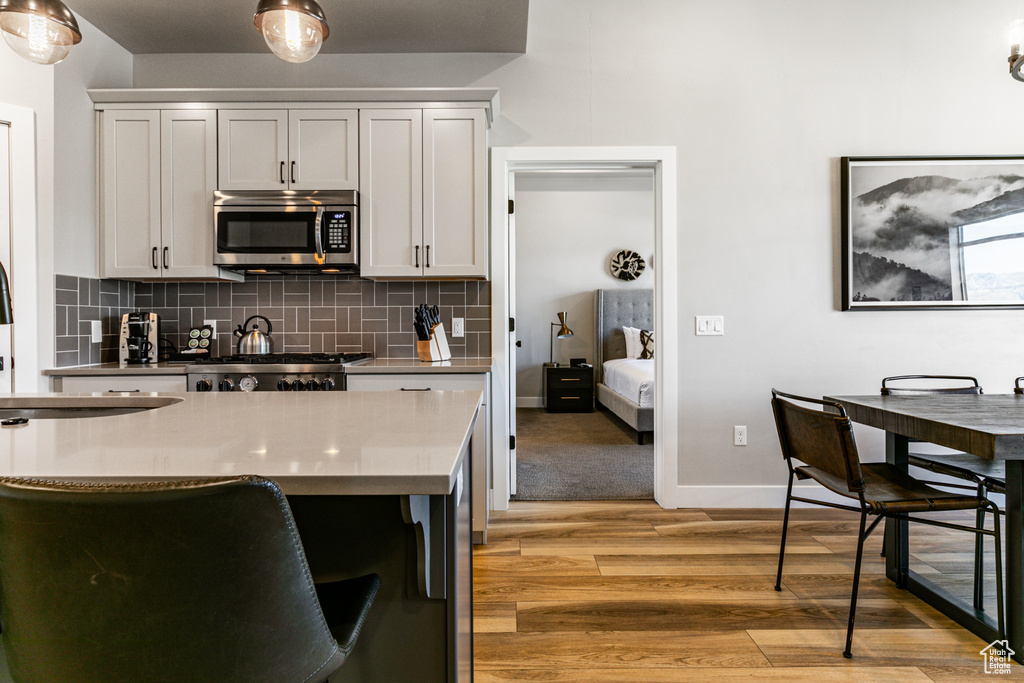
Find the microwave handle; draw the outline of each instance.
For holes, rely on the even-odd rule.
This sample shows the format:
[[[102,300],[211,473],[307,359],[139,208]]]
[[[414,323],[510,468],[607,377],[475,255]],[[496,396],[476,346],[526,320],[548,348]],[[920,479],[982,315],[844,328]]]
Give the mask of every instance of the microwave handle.
[[[318,264],[323,265],[325,262],[325,254],[323,246],[322,232],[323,228],[323,206],[317,206],[314,228],[315,244],[316,253],[315,258]]]

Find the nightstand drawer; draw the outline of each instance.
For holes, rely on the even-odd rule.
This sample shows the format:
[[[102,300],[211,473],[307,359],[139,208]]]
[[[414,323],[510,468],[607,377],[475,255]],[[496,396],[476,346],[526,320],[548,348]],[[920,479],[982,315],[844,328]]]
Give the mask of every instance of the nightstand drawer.
[[[550,391],[547,397],[547,410],[551,412],[589,412],[593,410],[593,395],[591,391],[575,392],[564,390]]]
[[[550,390],[555,391],[562,389],[570,392],[576,388],[583,388],[590,389],[592,386],[592,372],[582,373],[577,373],[573,375],[563,375],[559,373],[549,373]]]

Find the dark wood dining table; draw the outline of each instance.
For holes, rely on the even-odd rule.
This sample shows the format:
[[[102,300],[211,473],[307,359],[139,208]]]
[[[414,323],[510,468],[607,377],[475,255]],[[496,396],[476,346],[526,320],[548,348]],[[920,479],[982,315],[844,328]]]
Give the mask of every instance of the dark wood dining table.
[[[1024,394],[984,394],[980,395],[915,396],[830,396],[824,398],[843,404],[851,421],[886,430],[886,461],[905,469],[908,465],[908,444],[911,439],[928,442],[978,456],[980,467],[993,460],[1005,460],[1005,583],[1007,639],[1017,661],[1024,662],[1024,507]],[[908,568],[909,548],[907,521],[891,523],[888,519],[885,533],[886,571],[888,577],[987,642],[993,642],[998,636],[995,619],[909,569],[904,576],[898,576],[897,565]]]

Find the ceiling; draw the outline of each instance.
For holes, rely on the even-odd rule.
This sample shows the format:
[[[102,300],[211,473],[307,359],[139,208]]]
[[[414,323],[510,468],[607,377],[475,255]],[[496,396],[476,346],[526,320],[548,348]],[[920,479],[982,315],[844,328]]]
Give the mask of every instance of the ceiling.
[[[525,53],[529,0],[319,0],[331,32],[320,53],[456,53],[460,52]],[[79,17],[84,19],[133,54],[196,53],[265,53],[268,49],[252,22],[258,0],[65,0],[65,4]]]

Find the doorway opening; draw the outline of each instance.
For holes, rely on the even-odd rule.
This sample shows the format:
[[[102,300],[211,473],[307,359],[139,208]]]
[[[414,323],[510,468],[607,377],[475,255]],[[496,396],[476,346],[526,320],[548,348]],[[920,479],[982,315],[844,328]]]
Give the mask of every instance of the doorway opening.
[[[595,147],[565,148],[526,147],[492,149],[491,187],[492,356],[496,364],[492,488],[492,509],[507,509],[510,497],[516,491],[517,377],[517,317],[526,314],[517,307],[516,280],[516,217],[513,204],[518,184],[559,172],[564,179],[598,173],[608,178],[646,178],[652,187],[649,196],[653,218],[652,278],[646,284],[654,290],[654,329],[658,330],[658,346],[666,352],[655,355],[653,486],[655,500],[664,508],[675,508],[678,485],[678,413],[676,340],[678,332],[676,301],[676,192],[674,147]],[[569,300],[564,305],[582,311],[582,297],[588,297],[593,308],[593,288],[577,301]],[[553,320],[557,311],[530,311],[530,315],[551,316]],[[545,357],[555,353],[549,345],[542,344]],[[532,324],[546,334],[547,324]]]
[[[510,290],[514,289],[516,328],[516,453],[515,500],[654,500],[653,442],[647,425],[626,421],[608,408],[610,385],[637,382],[619,389],[652,409],[653,359],[639,360],[637,348],[630,360],[619,358],[605,368],[603,352],[610,334],[624,341],[622,325],[605,325],[600,306],[610,300],[643,302],[623,324],[653,330],[654,176],[652,168],[575,170],[563,169],[514,172],[514,234],[510,232],[509,250],[515,252],[515,272],[509,272]],[[612,271],[624,251],[636,255],[633,269]]]

